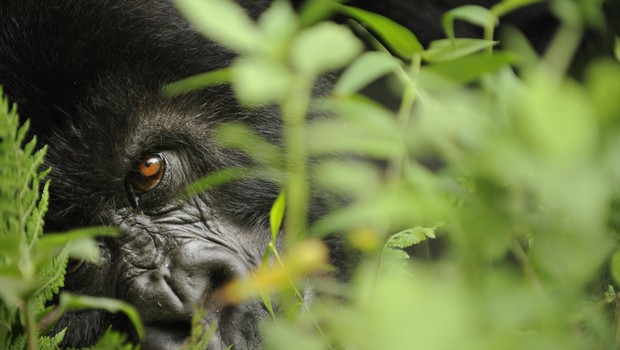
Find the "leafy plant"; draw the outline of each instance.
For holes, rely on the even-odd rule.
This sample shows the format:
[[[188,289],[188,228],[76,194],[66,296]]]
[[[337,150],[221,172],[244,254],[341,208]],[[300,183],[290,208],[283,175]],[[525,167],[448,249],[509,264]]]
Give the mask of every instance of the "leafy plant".
[[[255,23],[231,1],[178,0],[179,8],[209,37],[240,55],[231,67],[171,85],[166,91],[175,94],[204,85],[230,83],[241,102],[249,106],[280,105],[284,126],[284,149],[269,144],[242,126],[221,129],[225,145],[246,151],[264,167],[263,172],[282,185],[286,207],[284,229],[290,247],[307,238],[339,233],[364,254],[350,284],[334,286],[330,281],[311,282],[320,298],[302,313],[286,313],[265,326],[268,349],[311,348],[550,349],[605,349],[617,347],[618,314],[609,304],[619,304],[614,290],[601,276],[618,240],[610,224],[618,179],[620,66],[611,59],[591,63],[582,82],[567,75],[584,27],[601,27],[601,1],[552,1],[561,24],[547,52],[540,58],[517,31],[508,32],[501,49],[495,39],[495,26],[509,12],[539,1],[504,0],[490,9],[468,5],[446,12],[443,23],[447,38],[422,46],[414,34],[384,17],[328,1],[309,1],[297,17],[287,3],[278,1]],[[414,256],[407,267],[384,263],[385,257],[406,257],[404,249],[413,244],[425,244],[437,234],[444,247],[437,261],[429,263]],[[333,208],[329,214],[308,226],[306,215],[312,186],[348,199]],[[361,89],[385,76],[402,100],[395,112],[359,94]],[[360,41],[346,27],[315,21],[331,11],[338,11],[353,18],[352,28],[368,40],[377,51],[362,53]],[[311,89],[323,73],[342,70],[330,96],[314,96]],[[483,28],[484,38],[456,38],[452,29],[455,21],[465,21]],[[252,295],[278,292],[259,283],[248,283],[241,289]],[[297,286],[307,271],[300,268],[289,280]],[[612,275],[619,276],[618,258],[611,260]],[[426,165],[430,158],[440,164],[431,169]],[[250,282],[270,276],[259,272]],[[252,152],[255,144],[266,152]],[[265,255],[278,252],[271,246]]]
[[[58,349],[66,333],[66,329],[53,336],[44,335],[51,325],[66,311],[88,308],[100,308],[111,312],[124,311],[133,322],[139,334],[142,334],[142,327],[136,311],[130,306],[116,300],[74,296],[63,292],[57,306],[47,304],[64,285],[64,276],[68,258],[85,259],[96,262],[98,258],[98,249],[92,237],[104,234],[114,234],[115,230],[108,228],[97,228],[81,229],[61,234],[43,234],[43,218],[47,210],[49,181],[44,181],[49,169],[40,172],[46,147],[36,150],[37,142],[35,137],[26,142],[29,126],[28,121],[21,125],[15,106],[11,106],[0,90],[0,271],[0,349]],[[121,347],[125,339],[110,330],[95,348]]]

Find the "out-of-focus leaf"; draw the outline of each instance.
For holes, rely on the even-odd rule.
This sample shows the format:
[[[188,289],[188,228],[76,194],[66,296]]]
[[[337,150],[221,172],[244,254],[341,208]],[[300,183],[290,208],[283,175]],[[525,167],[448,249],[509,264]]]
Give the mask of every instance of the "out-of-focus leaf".
[[[346,0],[309,0],[304,2],[300,9],[299,14],[299,19],[302,27],[308,27],[316,23],[329,17],[335,10],[333,5],[344,1]]]
[[[455,39],[454,26],[454,20],[462,20],[472,24],[477,25],[483,28],[493,28],[498,23],[498,19],[492,12],[485,8],[477,5],[463,5],[465,6],[458,7],[446,12],[443,16],[442,21],[445,32],[449,39]]]
[[[265,46],[259,49],[275,60],[285,60],[290,42],[299,28],[298,19],[289,1],[274,1],[271,5],[260,17],[258,21],[258,25],[265,37]]]
[[[375,193],[382,188],[382,179],[380,171],[374,166],[370,164],[357,161],[334,161],[332,162],[326,162],[316,165],[314,169],[314,173],[318,184],[328,190],[354,198],[361,198],[366,197]]]
[[[352,94],[357,92],[370,83],[381,77],[399,69],[400,62],[389,54],[382,52],[368,52],[362,55],[351,64],[347,68],[338,80],[334,88],[335,94]]]
[[[548,157],[547,161],[562,162],[589,156],[594,149],[596,142],[597,132],[592,108],[582,88],[570,82],[559,85],[553,84],[552,79],[543,72],[539,72],[529,76],[529,89],[522,94],[516,95],[514,101],[518,116],[515,120],[517,128],[521,133],[524,142],[530,145],[544,156]]]
[[[425,82],[433,78],[427,74],[436,74],[448,79],[453,82],[460,84],[465,84],[477,80],[486,74],[493,73],[505,67],[515,64],[519,62],[519,57],[515,54],[500,52],[496,52],[492,56],[484,53],[467,56],[453,60],[433,64],[423,67],[421,71],[421,86],[425,87]]]
[[[250,53],[255,51],[264,41],[261,33],[256,26],[241,7],[233,1],[227,0],[175,0],[178,7],[188,20],[206,36],[216,41],[222,45],[238,53]]]
[[[504,0],[494,5],[491,9],[491,11],[496,17],[501,17],[519,8],[527,6],[536,3],[541,2],[546,0]]]
[[[162,90],[162,94],[166,97],[174,97],[190,91],[201,89],[228,83],[230,82],[232,77],[231,68],[229,67],[203,73],[166,85]]]
[[[414,34],[406,28],[386,17],[367,11],[353,7],[341,5],[336,5],[337,10],[354,19],[362,23],[376,33],[386,44],[390,48],[399,56],[404,59],[409,60],[417,53],[421,53],[424,49]]]
[[[616,284],[620,284],[620,250],[616,250],[612,256],[610,268],[611,272],[611,274]]]
[[[284,161],[282,152],[279,147],[271,143],[248,126],[239,122],[230,122],[218,126],[214,133],[216,142],[223,146],[243,151],[247,155],[254,161],[260,165],[276,168],[281,168]]]
[[[98,236],[110,236],[115,235],[119,232],[117,228],[113,227],[102,227],[81,228],[62,233],[46,234],[39,239],[39,243],[35,252],[34,259],[37,263],[45,262],[58,254],[67,246],[69,256],[78,259],[83,259],[95,262],[99,260],[99,250],[95,242],[92,238]]]
[[[398,153],[402,146],[400,131],[394,113],[373,101],[359,96],[343,97],[326,102],[326,107],[342,117],[340,118],[318,120],[309,125],[308,130],[309,140],[308,147],[310,152],[316,154],[342,152],[350,152],[356,154],[366,154],[373,157],[388,158]],[[331,142],[323,142],[327,139]]]
[[[291,75],[285,67],[271,60],[260,58],[241,58],[235,61],[232,77],[232,85],[238,99],[244,104],[248,106],[259,106],[277,102],[281,100],[290,90],[291,84]]]
[[[602,61],[597,64],[590,67],[587,72],[586,84],[590,98],[591,98],[597,115],[602,121],[608,125],[617,125],[616,123],[620,122],[620,94],[620,64],[610,61]]]
[[[422,57],[429,62],[439,62],[453,60],[466,56],[493,46],[498,42],[481,39],[463,39],[459,38],[454,40],[444,39],[433,41],[428,49],[424,52]]]
[[[60,295],[59,302],[59,306],[63,311],[63,312],[75,310],[92,309],[100,309],[112,313],[123,312],[129,319],[133,325],[139,338],[144,338],[144,328],[137,310],[132,306],[119,300],[99,297],[81,296],[74,295],[69,293],[64,292]]]
[[[303,31],[299,34],[293,43],[291,51],[291,61],[295,68],[301,73],[311,76],[315,76],[323,72],[341,68],[352,60],[362,51],[363,47],[362,43],[351,32],[348,28],[328,22],[324,22]]]

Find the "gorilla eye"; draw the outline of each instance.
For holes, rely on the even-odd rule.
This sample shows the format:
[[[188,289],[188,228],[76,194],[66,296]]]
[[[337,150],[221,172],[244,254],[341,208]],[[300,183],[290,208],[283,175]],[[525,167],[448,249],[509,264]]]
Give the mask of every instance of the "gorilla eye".
[[[133,168],[128,177],[129,183],[136,194],[139,195],[154,189],[158,185],[162,178],[165,170],[165,163],[163,157],[157,154],[149,154],[140,160]]]

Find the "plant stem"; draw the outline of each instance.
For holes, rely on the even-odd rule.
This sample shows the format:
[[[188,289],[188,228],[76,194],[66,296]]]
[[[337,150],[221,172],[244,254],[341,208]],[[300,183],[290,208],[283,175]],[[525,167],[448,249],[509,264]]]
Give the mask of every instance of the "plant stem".
[[[398,123],[402,130],[405,130],[408,124],[417,95],[417,82],[421,66],[421,62],[422,58],[420,54],[415,54],[412,59],[411,65],[408,74],[402,74],[407,77],[405,81],[405,88],[398,114]],[[404,144],[402,146],[402,152],[391,160],[388,172],[389,179],[396,180],[401,178],[402,164],[408,158],[408,153]]]
[[[278,252],[276,247],[270,242],[270,247],[278,263],[282,268],[291,287],[295,295],[298,299],[302,307],[310,316],[313,324],[315,328],[325,342],[329,349],[333,349],[333,348],[320,326],[312,316],[312,314],[304,300],[303,296],[296,286],[292,278],[288,272],[285,265]]]
[[[283,120],[286,162],[286,175],[285,186],[287,209],[285,220],[286,237],[289,244],[297,240],[306,232],[307,224],[307,214],[309,195],[307,168],[307,158],[305,124],[313,84],[313,80],[303,76],[296,76],[291,92],[282,105],[282,116]]]
[[[35,309],[33,297],[30,297],[25,304],[25,310],[26,332],[26,350],[38,350],[38,326],[36,322],[35,315]]]

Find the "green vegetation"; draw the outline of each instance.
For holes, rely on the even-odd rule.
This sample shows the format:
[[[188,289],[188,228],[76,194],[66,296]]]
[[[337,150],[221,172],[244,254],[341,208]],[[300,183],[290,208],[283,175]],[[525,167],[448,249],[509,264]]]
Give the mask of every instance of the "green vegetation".
[[[509,12],[537,1],[504,1],[490,9],[467,5],[446,13],[443,22],[447,38],[423,47],[413,33],[381,16],[328,1],[309,1],[297,16],[286,2],[277,2],[254,23],[231,1],[178,0],[180,8],[205,35],[240,55],[226,71],[208,73],[167,87],[167,94],[228,82],[247,107],[279,104],[285,127],[285,145],[281,150],[239,124],[220,129],[225,144],[245,151],[264,167],[255,174],[268,174],[281,183],[286,205],[285,227],[290,249],[336,231],[363,255],[351,283],[344,285],[307,277],[309,269],[287,268],[286,255],[281,259],[273,245],[266,252],[276,254],[282,279],[274,278],[273,270],[263,270],[239,288],[266,298],[279,283],[279,300],[297,296],[297,303],[264,325],[268,349],[365,349],[608,349],[620,346],[615,282],[604,279],[617,243],[615,212],[619,170],[620,65],[611,59],[590,63],[581,82],[567,75],[584,28],[601,26],[601,1],[553,1],[561,24],[544,57],[539,57],[519,32],[511,31],[502,40],[501,48],[492,40],[497,23]],[[309,224],[306,215],[311,187],[350,199],[316,222]],[[400,108],[394,112],[361,95],[359,91],[383,76],[401,99]],[[343,70],[330,96],[314,96],[311,89],[323,73]],[[464,21],[482,27],[483,38],[454,38],[454,21]],[[350,27],[319,21],[332,10],[351,17]],[[309,308],[297,290],[311,285],[318,297]],[[436,260],[423,259],[424,253],[437,255],[429,241],[437,236],[443,247]],[[366,53],[350,28],[369,41],[377,50]],[[620,254],[613,255],[610,275],[619,275]],[[441,159],[441,166],[432,172],[424,163],[430,159]],[[421,246],[409,261],[405,249],[413,245]],[[319,253],[310,260],[314,269],[321,269]]]
[[[448,38],[423,47],[412,33],[385,18],[330,1],[310,0],[297,16],[285,1],[278,1],[255,23],[231,0],[177,0],[180,8],[207,36],[240,55],[230,67],[169,85],[163,92],[169,95],[229,82],[242,103],[250,108],[275,104],[280,107],[285,128],[283,148],[266,142],[245,125],[233,124],[220,128],[220,142],[244,151],[257,160],[258,168],[240,172],[233,168],[198,181],[191,192],[249,174],[268,177],[281,185],[282,193],[272,210],[272,243],[266,248],[262,269],[247,280],[234,282],[225,290],[231,303],[259,296],[271,311],[273,301],[284,302],[283,311],[264,322],[266,349],[611,349],[620,347],[620,258],[618,243],[620,164],[620,64],[610,58],[590,63],[581,82],[567,75],[583,29],[601,25],[601,1],[556,0],[554,6],[561,24],[546,54],[538,58],[523,36],[513,30],[502,41],[501,50],[493,39],[495,26],[508,13],[535,0],[505,0],[490,9],[467,5],[445,14],[443,24]],[[65,296],[56,310],[44,306],[63,284],[62,274],[68,257],[96,259],[96,248],[88,237],[103,233],[98,229],[41,237],[42,218],[47,204],[47,183],[38,193],[46,172],[38,172],[46,149],[34,153],[35,140],[24,144],[27,124],[18,129],[17,116],[4,99],[0,105],[0,240],[0,348],[5,349],[55,349],[62,338],[38,335],[45,316],[87,306],[135,314],[129,307],[116,301]],[[325,248],[316,240],[337,232],[362,256],[348,284],[317,277],[327,270]],[[318,221],[309,223],[306,214],[313,188],[349,199]],[[383,76],[402,102],[395,112],[360,94],[362,89]],[[322,74],[342,70],[331,95],[317,96],[311,92]],[[483,38],[454,38],[453,21],[466,21],[483,28]],[[333,10],[352,17],[351,27],[321,21]],[[99,348],[120,348],[123,338],[109,331]],[[284,224],[289,253],[277,251],[274,238]],[[300,290],[310,287],[317,297],[308,306]],[[368,53],[350,27],[377,48]],[[193,332],[192,341],[203,345],[208,335]],[[438,169],[430,170],[425,164],[430,159],[442,160]],[[440,241],[443,248],[437,253],[430,241]]]
[[[75,296],[62,292],[57,306],[46,306],[64,284],[65,269],[69,258],[90,260],[96,262],[98,258],[98,249],[92,237],[96,235],[114,234],[114,230],[107,228],[82,229],[60,234],[50,234],[43,236],[43,217],[47,209],[49,183],[45,178],[50,169],[40,171],[47,147],[35,151],[36,138],[25,141],[29,126],[28,122],[20,126],[15,106],[10,107],[7,99],[0,93],[0,283],[0,348],[13,350],[30,349],[57,349],[64,336],[66,329],[52,337],[42,336],[65,311],[87,308],[99,308],[113,312],[124,311],[142,334],[142,328],[136,311],[130,306],[116,300]],[[108,332],[96,349],[120,348],[124,338],[113,332]]]

